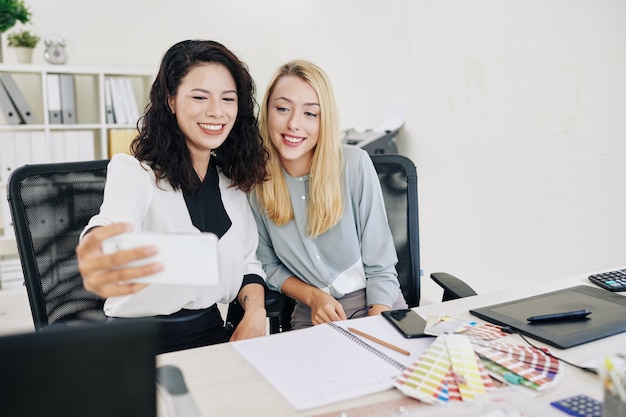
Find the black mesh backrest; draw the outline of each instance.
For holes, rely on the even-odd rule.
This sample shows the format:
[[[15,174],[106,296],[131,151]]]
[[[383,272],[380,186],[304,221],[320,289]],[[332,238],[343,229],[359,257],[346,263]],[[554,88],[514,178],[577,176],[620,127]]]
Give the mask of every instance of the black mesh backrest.
[[[98,213],[102,201],[108,160],[28,165],[16,169],[9,179],[7,192],[21,262],[36,331],[49,324],[60,322],[69,323],[77,321],[101,321],[105,319],[102,307],[104,300],[85,290],[78,272],[75,250],[80,233],[93,215]]]
[[[417,175],[415,166],[411,160],[405,156],[394,154],[382,154],[378,155],[370,155],[378,174],[382,189],[390,228],[398,257],[398,262],[396,267],[401,288],[409,307],[415,307],[419,305],[420,295],[420,271],[419,248],[418,210],[417,187]]]

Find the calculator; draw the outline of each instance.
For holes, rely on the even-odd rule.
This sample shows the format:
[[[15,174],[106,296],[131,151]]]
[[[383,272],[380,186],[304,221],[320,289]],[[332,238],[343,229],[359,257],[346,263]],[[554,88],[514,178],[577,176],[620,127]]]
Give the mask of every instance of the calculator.
[[[588,277],[590,281],[599,286],[610,291],[618,292],[621,291],[626,291],[626,269],[620,269],[622,270],[617,270],[599,273],[591,275]]]
[[[570,415],[577,417],[602,417],[603,405],[600,401],[585,395],[577,395],[572,397],[567,398],[557,401],[551,402],[551,405]]]

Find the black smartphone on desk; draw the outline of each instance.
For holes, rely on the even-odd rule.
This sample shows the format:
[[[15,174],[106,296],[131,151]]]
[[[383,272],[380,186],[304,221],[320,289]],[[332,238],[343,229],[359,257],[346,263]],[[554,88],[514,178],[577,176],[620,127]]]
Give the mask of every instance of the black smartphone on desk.
[[[401,333],[407,338],[416,338],[430,336],[424,333],[426,326],[426,320],[421,317],[418,313],[410,309],[400,309],[398,310],[392,310],[384,311],[380,314],[386,319]]]

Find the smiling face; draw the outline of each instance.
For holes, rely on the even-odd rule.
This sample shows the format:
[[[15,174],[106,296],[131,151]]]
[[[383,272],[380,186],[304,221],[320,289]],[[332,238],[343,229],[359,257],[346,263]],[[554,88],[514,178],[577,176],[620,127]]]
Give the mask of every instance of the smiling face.
[[[272,143],[278,152],[284,169],[292,176],[300,176],[310,173],[312,157],[319,138],[321,110],[317,94],[313,88],[305,81],[295,76],[284,76],[277,81],[269,98],[267,112],[268,133]]]
[[[194,66],[180,82],[175,96],[170,96],[169,101],[170,108],[176,117],[178,125],[184,135],[194,163],[194,167],[200,166],[206,168],[210,155],[211,150],[218,148],[227,138],[235,122],[238,111],[238,99],[235,81],[225,66],[217,63],[210,63]]]

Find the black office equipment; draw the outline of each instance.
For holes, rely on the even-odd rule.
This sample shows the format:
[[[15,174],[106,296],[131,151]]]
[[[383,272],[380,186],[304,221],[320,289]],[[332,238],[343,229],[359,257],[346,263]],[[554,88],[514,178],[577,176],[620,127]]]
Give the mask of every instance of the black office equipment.
[[[386,319],[406,338],[416,338],[430,336],[424,333],[428,322],[412,309],[401,309],[399,310],[390,310],[384,311],[380,314]]]
[[[0,337],[0,416],[12,417],[53,416],[76,417],[103,417],[107,416],[126,417],[156,417],[156,353],[158,328],[156,322],[149,320],[130,320],[70,327],[51,328],[45,331]]]
[[[618,270],[603,272],[591,275],[588,278],[590,281],[599,286],[610,291],[618,292],[622,291],[626,291],[626,268]]]
[[[581,394],[570,397],[549,403],[554,407],[574,417],[602,417],[603,413],[603,403],[596,399],[583,394]]]
[[[367,151],[369,155],[392,154],[398,154],[398,149],[396,143],[396,137],[400,129],[395,129],[397,130],[380,132],[376,131],[367,131],[363,132],[351,131],[346,132],[343,141],[345,144],[359,147]]]
[[[108,159],[98,161],[68,162],[48,164],[26,165],[14,170],[8,181],[7,192],[15,233],[35,330],[39,330],[54,323],[104,321],[103,299],[85,290],[78,270],[75,250],[81,232],[92,216],[98,213],[103,197]]]
[[[415,165],[410,159],[401,155],[393,155],[370,155],[381,185],[388,221],[398,258],[396,266],[401,290],[409,307],[418,307],[421,293],[420,280],[420,253],[419,230],[418,195],[417,174]]]
[[[590,286],[581,285],[539,295],[470,310],[471,314],[491,323],[503,326],[508,326],[522,333],[552,346],[563,349],[579,345],[626,331],[626,297]],[[594,312],[587,319],[550,322],[535,324],[526,322],[528,317],[562,311],[572,311],[574,310],[586,310]]]

